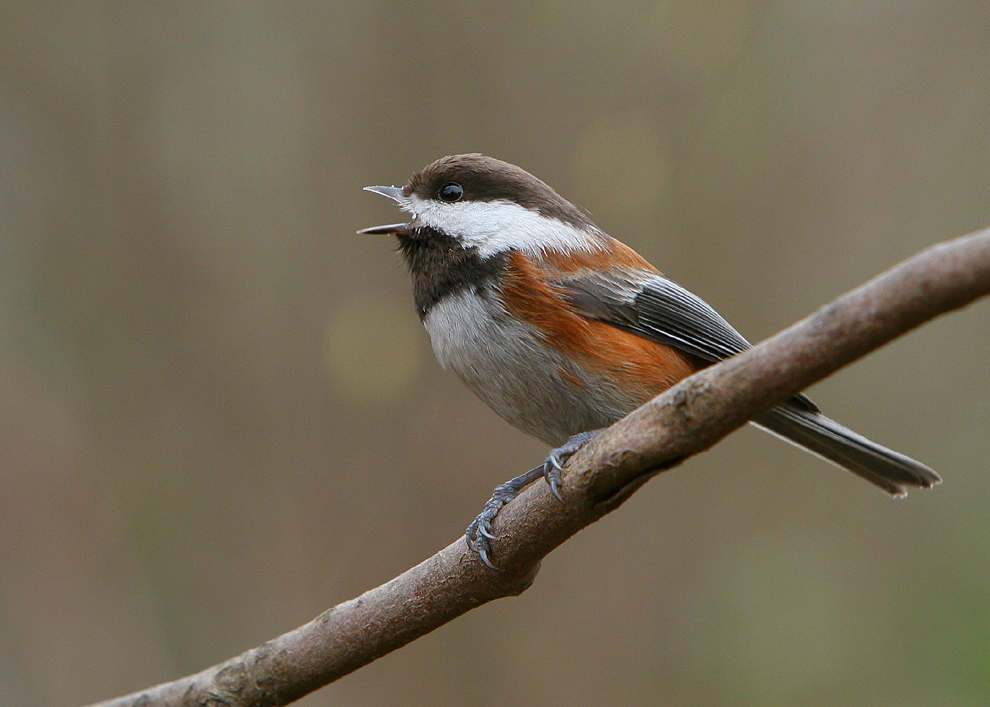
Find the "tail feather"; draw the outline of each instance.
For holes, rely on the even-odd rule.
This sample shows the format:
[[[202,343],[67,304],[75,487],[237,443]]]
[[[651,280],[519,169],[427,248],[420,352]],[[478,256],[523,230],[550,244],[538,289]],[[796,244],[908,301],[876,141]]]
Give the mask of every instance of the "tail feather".
[[[869,440],[814,410],[807,409],[791,403],[786,403],[755,419],[753,423],[763,429],[869,481],[896,497],[906,496],[908,487],[929,488],[941,482],[939,475],[927,466],[908,457]]]

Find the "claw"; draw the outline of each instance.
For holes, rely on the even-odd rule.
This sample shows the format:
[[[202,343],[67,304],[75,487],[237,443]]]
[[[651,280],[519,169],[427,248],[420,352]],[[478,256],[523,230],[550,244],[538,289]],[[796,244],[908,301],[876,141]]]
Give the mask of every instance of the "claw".
[[[561,482],[560,466],[555,464],[551,465],[549,458],[547,466],[550,467],[544,475],[544,477],[553,495],[562,503],[564,502],[560,494]]]
[[[562,503],[561,488],[561,474],[568,459],[601,430],[593,430],[574,435],[562,446],[551,451],[544,463],[525,473],[497,487],[482,511],[468,527],[465,532],[465,538],[469,548],[476,553],[484,564],[492,570],[500,570],[490,560],[491,543],[498,538],[492,534],[491,525],[502,508],[516,497],[522,488],[543,476],[547,482],[553,495]]]
[[[501,570],[497,567],[489,560],[488,555],[486,548],[483,545],[478,547],[477,551],[480,558],[485,565],[490,569],[497,571]]]
[[[500,569],[491,562],[489,556],[490,546],[489,539],[495,539],[485,527],[485,523],[478,523],[476,519],[476,522],[471,524],[465,534],[467,544],[472,551],[477,553],[482,562],[490,569],[498,571]]]
[[[516,497],[521,489],[539,478],[543,471],[543,464],[497,487],[482,511],[467,528],[465,532],[466,540],[470,549],[478,554],[483,563],[491,569],[498,570],[489,557],[491,549],[491,542],[498,539],[492,534],[491,525],[502,508]]]
[[[543,475],[545,480],[549,486],[551,491],[558,501],[564,503],[559,490],[561,487],[561,473],[564,468],[557,454],[562,450],[558,449],[552,451],[545,461],[543,467],[544,472]]]
[[[561,475],[564,470],[564,464],[589,441],[599,434],[602,430],[591,430],[571,436],[564,445],[551,451],[544,463],[544,477],[550,487],[552,493],[558,500],[563,501],[560,491],[562,484]]]

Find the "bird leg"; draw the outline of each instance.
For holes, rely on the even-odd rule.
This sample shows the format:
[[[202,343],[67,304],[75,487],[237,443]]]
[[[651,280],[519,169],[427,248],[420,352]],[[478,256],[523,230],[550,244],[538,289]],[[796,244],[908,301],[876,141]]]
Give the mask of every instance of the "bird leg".
[[[465,531],[466,540],[470,548],[478,553],[483,563],[491,569],[497,569],[490,560],[491,542],[496,539],[491,533],[491,525],[503,507],[517,496],[522,489],[542,476],[547,481],[554,496],[562,502],[559,490],[561,483],[561,474],[566,463],[581,447],[600,433],[602,429],[596,429],[571,436],[564,445],[552,450],[544,462],[533,469],[498,486],[480,514],[472,522]]]

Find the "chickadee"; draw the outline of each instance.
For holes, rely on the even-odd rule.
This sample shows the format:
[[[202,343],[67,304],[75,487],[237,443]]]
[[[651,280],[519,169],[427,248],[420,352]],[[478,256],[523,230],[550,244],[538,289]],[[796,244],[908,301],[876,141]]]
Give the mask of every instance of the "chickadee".
[[[501,508],[527,484],[544,475],[556,495],[563,463],[599,431],[697,370],[746,350],[752,346],[704,301],[668,278],[629,247],[604,233],[581,211],[540,180],[516,166],[477,153],[443,157],[412,176],[403,187],[368,186],[367,190],[393,199],[412,216],[409,222],[365,229],[359,233],[394,235],[412,276],[415,304],[441,366],[452,369],[473,392],[510,424],[554,447],[544,464],[498,487],[486,507],[465,532],[469,543],[490,567],[491,523]],[[907,487],[930,488],[941,478],[925,465],[871,441],[825,417],[811,400],[801,393],[754,420],[754,424],[873,483],[894,496],[905,496]]]

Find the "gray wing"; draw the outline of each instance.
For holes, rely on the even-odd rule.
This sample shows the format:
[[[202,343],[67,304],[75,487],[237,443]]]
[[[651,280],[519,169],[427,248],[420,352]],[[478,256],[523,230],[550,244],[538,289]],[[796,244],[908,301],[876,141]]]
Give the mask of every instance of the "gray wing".
[[[672,346],[712,363],[722,360],[750,348],[750,344],[705,302],[667,278],[655,273],[631,269],[573,277],[558,284],[580,315],[607,323],[650,340]],[[825,417],[811,400],[801,393],[753,420],[757,425],[825,459],[862,477],[896,496],[904,495],[908,486],[927,488],[940,482],[939,475],[923,464],[869,440]]]
[[[671,280],[655,273],[619,270],[606,273],[591,273],[564,280],[558,285],[575,308],[583,316],[605,322],[641,337],[677,348],[710,363],[718,362],[751,348],[751,344],[703,300]],[[818,407],[802,393],[787,401],[807,411],[818,412]]]

